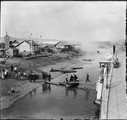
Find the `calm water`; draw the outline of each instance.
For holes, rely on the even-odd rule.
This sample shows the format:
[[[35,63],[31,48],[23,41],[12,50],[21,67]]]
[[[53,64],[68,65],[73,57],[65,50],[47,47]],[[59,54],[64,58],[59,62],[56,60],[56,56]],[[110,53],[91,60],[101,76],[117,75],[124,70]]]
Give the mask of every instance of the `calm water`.
[[[48,85],[44,84],[46,85],[43,85],[37,89],[33,91],[26,96],[14,103],[11,107],[1,111],[1,117],[4,118],[56,118],[58,119],[62,117],[63,118],[81,118],[90,117],[94,116],[95,111],[97,108],[97,106],[93,104],[96,94],[95,95],[95,90],[89,90],[87,93],[83,90],[75,88],[71,89],[67,89],[67,88],[62,86]]]

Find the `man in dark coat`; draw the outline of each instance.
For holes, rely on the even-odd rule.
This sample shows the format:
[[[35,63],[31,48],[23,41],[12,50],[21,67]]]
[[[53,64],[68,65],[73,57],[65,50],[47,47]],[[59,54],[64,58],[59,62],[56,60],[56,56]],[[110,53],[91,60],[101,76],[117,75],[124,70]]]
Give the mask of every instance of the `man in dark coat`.
[[[89,74],[87,72],[86,83],[87,81],[91,82],[89,79]]]
[[[49,72],[49,83],[51,80],[51,74]]]
[[[71,74],[70,78],[70,82],[73,82],[74,78]]]
[[[13,63],[11,66],[11,70],[13,73],[14,70]]]
[[[78,78],[74,73],[74,80],[77,80]]]

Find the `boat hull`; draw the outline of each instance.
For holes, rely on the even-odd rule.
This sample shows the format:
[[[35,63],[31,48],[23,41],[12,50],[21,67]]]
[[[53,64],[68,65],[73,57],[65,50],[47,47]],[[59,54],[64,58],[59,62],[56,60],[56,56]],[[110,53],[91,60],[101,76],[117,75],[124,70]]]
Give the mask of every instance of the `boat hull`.
[[[79,84],[80,83],[66,83],[66,87],[77,87]]]

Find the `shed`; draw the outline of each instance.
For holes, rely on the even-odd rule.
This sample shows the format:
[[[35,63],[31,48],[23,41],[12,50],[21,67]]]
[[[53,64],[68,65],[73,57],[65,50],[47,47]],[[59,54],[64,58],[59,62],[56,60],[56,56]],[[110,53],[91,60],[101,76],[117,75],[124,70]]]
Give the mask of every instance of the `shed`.
[[[38,50],[39,50],[39,46],[38,48],[39,45],[35,42],[30,40],[25,40],[21,42],[15,47],[18,48],[20,53],[23,52],[33,53]]]
[[[9,48],[7,51],[7,55],[11,57],[17,57],[19,54],[19,50],[17,48],[13,47],[14,48]]]

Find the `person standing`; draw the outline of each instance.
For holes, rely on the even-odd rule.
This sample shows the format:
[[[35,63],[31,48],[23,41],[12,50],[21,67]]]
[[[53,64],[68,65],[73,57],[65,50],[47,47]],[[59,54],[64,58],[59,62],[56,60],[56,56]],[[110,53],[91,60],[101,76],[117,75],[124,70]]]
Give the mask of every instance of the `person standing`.
[[[1,73],[1,78],[4,79],[5,77],[3,70]]]
[[[49,83],[51,80],[51,74],[49,72]]]
[[[70,82],[73,82],[74,77],[71,75],[70,78]]]
[[[12,86],[11,89],[11,93],[15,93],[16,92]]]
[[[43,72],[42,73],[42,79],[44,79]]]
[[[14,70],[13,63],[11,66],[11,70],[13,73]]]
[[[68,75],[66,73],[66,84],[68,81]]]
[[[74,73],[74,80],[75,82],[78,78]]]
[[[33,76],[34,84],[36,80],[36,76],[35,71],[32,76]]]
[[[2,71],[2,77],[4,80],[5,76],[5,68],[3,68]]]
[[[15,74],[17,71],[17,67],[15,65],[14,70]]]
[[[5,78],[7,78],[8,74],[8,70],[6,68],[4,74],[5,74]]]
[[[91,82],[89,79],[89,74],[87,72],[86,82],[89,82],[87,81]]]
[[[18,81],[18,72],[16,70],[15,75],[15,77]]]

